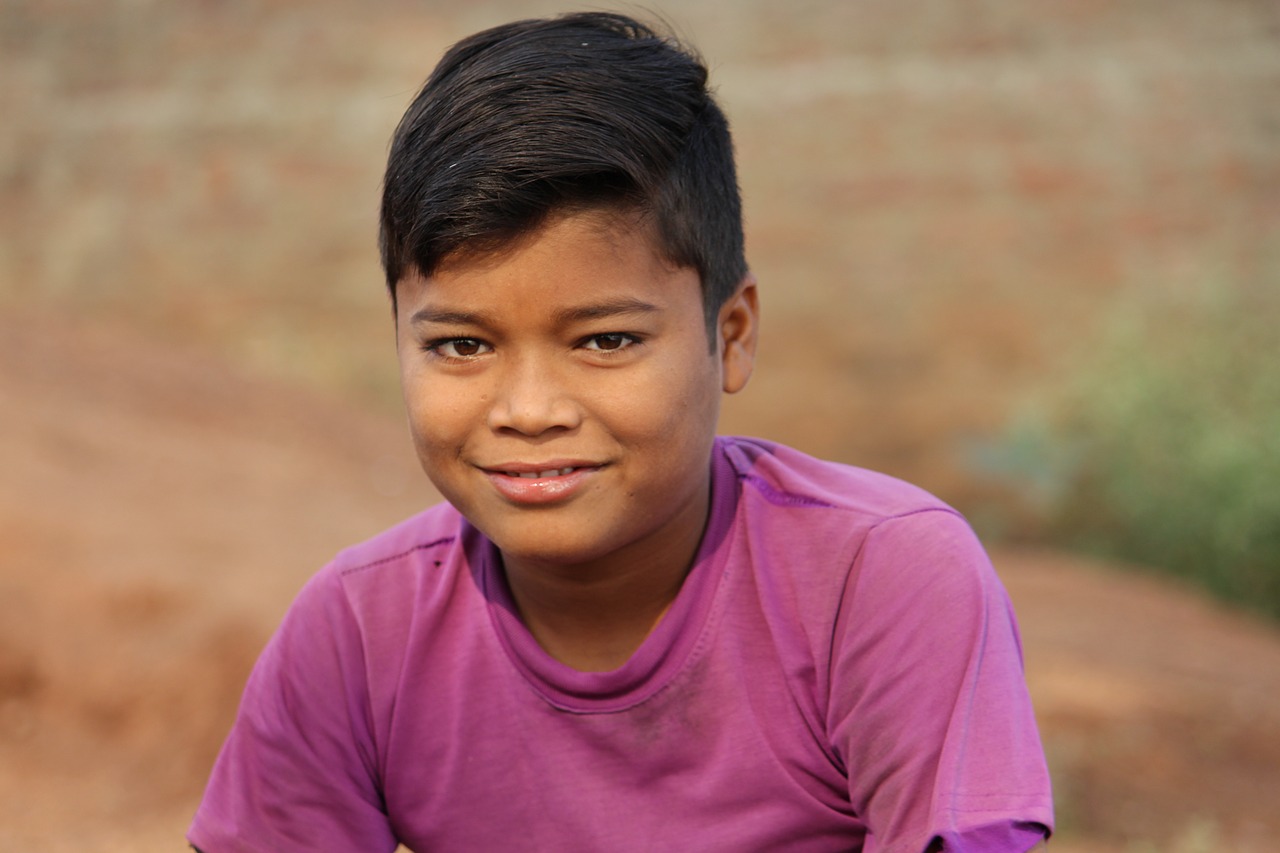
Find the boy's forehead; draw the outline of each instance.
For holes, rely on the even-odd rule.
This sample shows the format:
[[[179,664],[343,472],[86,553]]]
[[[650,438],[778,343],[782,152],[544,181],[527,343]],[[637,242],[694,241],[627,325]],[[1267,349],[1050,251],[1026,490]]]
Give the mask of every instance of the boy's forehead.
[[[414,266],[397,282],[397,315],[413,324],[426,320],[459,322],[496,312],[504,314],[520,304],[520,311],[563,320],[634,312],[642,305],[652,311],[674,309],[692,296],[694,313],[702,317],[702,280],[694,268],[671,263],[657,248],[650,219],[630,211],[593,210],[560,213],[541,223],[539,227],[495,246],[452,252],[426,274]]]

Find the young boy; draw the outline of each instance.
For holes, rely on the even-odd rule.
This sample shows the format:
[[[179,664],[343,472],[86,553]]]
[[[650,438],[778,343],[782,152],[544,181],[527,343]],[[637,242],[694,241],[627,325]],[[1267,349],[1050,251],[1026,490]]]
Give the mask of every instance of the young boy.
[[[727,122],[707,91],[705,68],[688,51],[624,16],[584,14],[501,26],[458,43],[442,60],[396,130],[385,180],[380,244],[395,311],[400,370],[414,443],[425,471],[447,501],[342,554],[306,586],[258,663],[188,839],[204,853],[231,851],[572,851],[1028,851],[1048,834],[1052,819],[1048,777],[1024,683],[1018,637],[1007,599],[966,522],[930,495],[883,475],[820,461],[767,441],[714,437],[720,393],[740,391],[751,374],[757,334],[757,287],[744,262],[738,194]]]

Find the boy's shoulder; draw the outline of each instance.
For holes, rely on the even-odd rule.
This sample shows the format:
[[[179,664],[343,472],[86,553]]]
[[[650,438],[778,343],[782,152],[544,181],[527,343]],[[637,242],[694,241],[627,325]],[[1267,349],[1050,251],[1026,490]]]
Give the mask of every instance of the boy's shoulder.
[[[772,505],[823,508],[846,511],[873,525],[878,521],[933,510],[955,514],[955,510],[928,491],[892,476],[852,465],[817,458],[785,445],[760,439],[741,437],[720,437],[718,442],[725,457],[745,489],[751,489]]]
[[[461,514],[448,502],[440,502],[399,522],[364,541],[345,548],[337,554],[328,567],[330,571],[342,576],[351,576],[379,568],[431,559],[456,547],[463,534],[463,520]]]
[[[296,597],[289,616],[313,627],[317,618],[330,626],[327,630],[355,631],[351,638],[373,632],[382,638],[403,637],[426,603],[428,611],[449,598],[449,591],[461,583],[471,583],[464,554],[468,528],[455,508],[442,501],[357,544],[340,551],[328,564],[314,574]]]

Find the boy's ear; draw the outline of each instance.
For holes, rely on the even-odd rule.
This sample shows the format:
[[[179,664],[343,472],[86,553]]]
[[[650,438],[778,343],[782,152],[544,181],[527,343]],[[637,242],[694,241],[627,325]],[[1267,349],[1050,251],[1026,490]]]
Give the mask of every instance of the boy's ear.
[[[742,281],[735,292],[721,307],[718,318],[718,335],[719,339],[723,390],[727,393],[735,393],[744,388],[752,373],[757,344],[759,311],[756,278],[749,273]]]

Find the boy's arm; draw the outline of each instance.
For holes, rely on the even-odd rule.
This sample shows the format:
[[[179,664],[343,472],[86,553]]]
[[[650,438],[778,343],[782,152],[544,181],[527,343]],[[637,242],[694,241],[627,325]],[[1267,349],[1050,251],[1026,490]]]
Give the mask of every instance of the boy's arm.
[[[938,850],[981,850],[985,853],[1025,853],[1049,835],[1053,821],[1048,774],[1023,674],[1020,644],[1009,601],[978,541],[962,517],[939,508],[885,520],[869,533],[853,566],[834,634],[828,731],[848,774],[851,806],[869,826],[866,852],[927,849],[932,838]]]
[[[203,799],[188,834],[188,843],[206,853],[234,850],[286,853],[321,850],[372,853],[393,851],[397,844],[382,803],[361,636],[335,571],[325,570],[303,589],[250,675],[235,724],[217,760]]]

